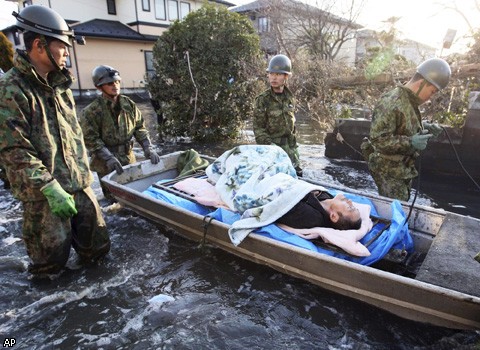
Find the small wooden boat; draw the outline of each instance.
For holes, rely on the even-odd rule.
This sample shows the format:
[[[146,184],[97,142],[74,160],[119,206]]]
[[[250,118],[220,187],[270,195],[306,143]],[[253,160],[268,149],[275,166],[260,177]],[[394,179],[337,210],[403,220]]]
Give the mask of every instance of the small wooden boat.
[[[409,218],[409,229],[415,244],[415,259],[411,256],[396,262],[384,259],[370,267],[304,249],[257,234],[252,233],[238,246],[232,245],[228,233],[228,225],[218,221],[207,222],[203,216],[154,198],[143,193],[151,185],[165,179],[174,179],[177,175],[177,160],[182,151],[162,156],[160,162],[154,165],[147,161],[135,163],[124,167],[124,173],[119,175],[114,172],[101,179],[119,202],[147,218],[171,227],[184,236],[195,241],[203,240],[219,248],[251,261],[269,266],[279,271],[311,282],[323,288],[360,300],[408,319],[444,327],[459,329],[480,329],[480,264],[472,258],[480,249],[480,220],[428,207],[415,206]],[[371,200],[380,216],[388,219],[391,214],[391,199],[364,195],[357,191],[327,184],[319,184],[329,188],[333,188],[363,196]],[[402,209],[407,213],[409,208],[405,202]],[[201,156],[210,161],[214,159]]]

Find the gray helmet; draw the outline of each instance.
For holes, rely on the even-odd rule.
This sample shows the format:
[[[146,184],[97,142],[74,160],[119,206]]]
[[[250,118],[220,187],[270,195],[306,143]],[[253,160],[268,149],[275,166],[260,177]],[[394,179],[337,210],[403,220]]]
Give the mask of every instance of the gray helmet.
[[[432,58],[427,60],[420,64],[417,68],[417,73],[423,76],[423,78],[433,85],[439,90],[441,90],[447,86],[449,82],[451,74],[451,70],[449,64],[445,60],[438,58]]]
[[[277,55],[276,55],[270,60],[269,65],[267,69],[267,72],[272,73],[276,73],[291,74],[291,63],[290,59],[286,56],[281,54]]]
[[[55,11],[47,7],[39,5],[32,5],[24,8],[18,13],[14,11],[12,14],[16,19],[16,26],[21,29],[33,32],[57,39],[72,47],[71,39],[72,41],[74,38],[74,31],[68,25],[64,19]]]
[[[120,81],[121,79],[119,72],[115,69],[109,66],[105,65],[100,65],[95,68],[92,72],[92,78],[93,82],[96,87],[112,82],[116,81]]]

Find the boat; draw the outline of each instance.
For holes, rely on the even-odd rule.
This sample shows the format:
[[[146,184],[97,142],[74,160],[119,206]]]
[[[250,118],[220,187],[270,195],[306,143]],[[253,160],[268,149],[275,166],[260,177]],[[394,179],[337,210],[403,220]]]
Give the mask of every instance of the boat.
[[[421,152],[421,156],[417,161],[417,170],[419,166],[418,162],[421,160],[422,177],[429,178],[445,177],[450,182],[452,177],[464,176],[466,172],[478,182],[480,182],[480,159],[476,152],[480,146],[480,94],[478,94],[475,101],[470,104],[463,127],[444,127],[444,131],[435,139],[429,141],[426,149]],[[365,118],[336,118],[334,128],[325,135],[325,156],[331,159],[343,160],[364,161],[360,146],[365,137],[369,136],[371,120]]]
[[[207,220],[207,217],[147,195],[143,192],[153,184],[177,178],[177,161],[182,152],[175,152],[160,156],[160,162],[154,165],[148,160],[125,166],[122,174],[111,173],[101,179],[119,202],[144,217],[169,227],[188,239],[206,243],[250,261],[268,266],[278,271],[310,282],[323,288],[367,303],[407,319],[453,329],[480,330],[480,264],[472,258],[480,249],[480,220],[478,219],[424,206],[414,205],[408,218],[408,224],[415,247],[415,259],[409,256],[399,260],[385,258],[370,266],[311,251],[252,232],[238,245],[232,244],[228,233],[229,225],[216,220]],[[388,220],[391,214],[391,199],[361,193],[353,189],[316,182],[304,178],[305,181],[365,197],[371,200],[379,216]],[[410,209],[407,203],[401,203],[402,210],[407,214]],[[211,163],[213,158],[201,155]]]

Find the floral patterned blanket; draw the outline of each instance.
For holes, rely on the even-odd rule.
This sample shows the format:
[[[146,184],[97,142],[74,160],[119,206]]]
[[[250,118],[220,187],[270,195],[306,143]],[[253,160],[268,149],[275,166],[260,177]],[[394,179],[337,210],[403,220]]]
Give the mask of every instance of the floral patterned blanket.
[[[234,222],[229,229],[230,239],[234,245],[238,245],[251,232],[257,228],[271,224],[285,214],[309,192],[315,190],[326,190],[322,186],[311,184],[297,178],[296,173],[288,156],[280,147],[273,145],[242,145],[225,152],[205,169],[210,183],[215,185],[216,190],[224,203],[232,210],[241,214],[240,220]]]

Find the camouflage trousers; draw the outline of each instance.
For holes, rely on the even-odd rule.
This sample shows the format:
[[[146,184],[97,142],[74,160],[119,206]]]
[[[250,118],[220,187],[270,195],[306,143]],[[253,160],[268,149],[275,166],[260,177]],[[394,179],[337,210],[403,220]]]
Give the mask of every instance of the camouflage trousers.
[[[78,214],[69,219],[62,219],[52,213],[47,201],[23,202],[24,211],[23,216],[23,238],[29,256],[33,262],[29,269],[32,273],[57,273],[65,266],[70,254],[71,246],[75,249],[83,263],[89,263],[107,254],[110,249],[110,241],[105,222],[93,190],[89,187],[81,191],[77,192],[73,195]]]
[[[371,174],[374,180],[378,190],[379,195],[387,197],[404,201],[408,201],[410,197],[410,192],[412,184],[412,178],[405,179],[388,176],[380,172],[375,172],[371,171]]]

